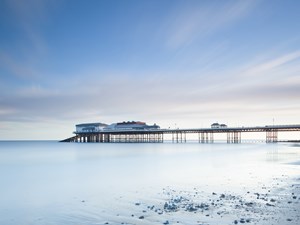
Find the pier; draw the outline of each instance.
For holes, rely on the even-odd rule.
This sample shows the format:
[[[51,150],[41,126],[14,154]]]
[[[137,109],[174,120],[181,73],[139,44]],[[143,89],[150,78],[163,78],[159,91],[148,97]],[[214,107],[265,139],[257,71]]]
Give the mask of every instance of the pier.
[[[60,142],[85,142],[108,143],[160,143],[164,142],[164,135],[172,135],[172,143],[183,143],[187,142],[187,138],[189,134],[197,135],[199,143],[214,143],[214,135],[221,133],[225,134],[226,136],[227,143],[242,143],[242,134],[244,133],[251,132],[264,133],[266,143],[274,143],[278,142],[278,132],[300,132],[300,124],[298,125],[272,125],[249,127],[232,127],[210,128],[188,129],[149,129],[142,130],[138,129],[126,130],[113,130],[91,131],[86,131],[74,132],[75,136],[65,139]]]

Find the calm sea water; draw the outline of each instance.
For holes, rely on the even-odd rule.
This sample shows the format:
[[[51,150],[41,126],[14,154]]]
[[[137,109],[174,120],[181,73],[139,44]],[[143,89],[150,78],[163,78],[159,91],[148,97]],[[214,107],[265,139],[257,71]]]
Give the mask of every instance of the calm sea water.
[[[255,190],[261,183],[268,184],[274,177],[287,176],[293,177],[299,174],[299,165],[293,162],[300,162],[300,146],[291,144],[200,144],[196,143],[176,144],[169,143],[157,144],[132,144],[76,143],[38,142],[33,141],[7,142],[1,141],[0,146],[0,224],[10,225],[31,224],[36,225],[103,224],[107,221],[113,221],[118,224],[129,219],[136,209],[135,202],[151,202],[160,201],[163,197],[159,194],[166,188],[185,190],[196,188],[209,192],[227,191],[242,192],[246,189]],[[139,220],[133,220],[128,224],[140,224]],[[156,221],[150,221],[152,225]]]

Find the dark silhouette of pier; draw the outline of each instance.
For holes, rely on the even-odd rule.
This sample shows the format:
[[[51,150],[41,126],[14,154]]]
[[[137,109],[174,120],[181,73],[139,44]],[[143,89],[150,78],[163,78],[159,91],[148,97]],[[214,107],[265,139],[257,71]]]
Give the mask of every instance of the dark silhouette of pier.
[[[164,142],[164,135],[172,135],[172,142],[178,143],[182,143],[187,142],[187,138],[188,134],[197,134],[199,143],[214,143],[214,134],[222,133],[226,134],[227,138],[227,143],[241,143],[242,139],[242,133],[253,132],[261,133],[265,133],[265,139],[267,143],[274,143],[278,142],[278,132],[295,132],[300,131],[300,125],[265,125],[267,126],[240,127],[209,128],[189,129],[157,129],[141,130],[137,129],[127,130],[106,130],[95,132],[74,132],[75,136],[65,139],[60,142],[86,142],[109,143],[160,143]]]

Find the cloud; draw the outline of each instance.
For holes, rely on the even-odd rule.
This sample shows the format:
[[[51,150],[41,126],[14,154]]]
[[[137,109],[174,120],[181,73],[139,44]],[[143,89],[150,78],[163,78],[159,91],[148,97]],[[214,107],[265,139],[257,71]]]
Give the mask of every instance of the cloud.
[[[270,60],[268,60],[262,63],[255,65],[253,65],[249,68],[243,72],[243,76],[253,76],[260,75],[263,73],[269,72],[288,63],[298,59],[300,58],[300,51],[296,51],[289,53]]]
[[[257,3],[257,1],[235,1],[231,3],[224,4],[222,3],[206,5],[200,0],[200,4],[195,6],[196,5],[189,6],[185,8],[179,7],[169,19],[165,26],[168,34],[167,46],[171,48],[176,48],[181,47],[190,43],[199,38],[207,36],[213,33],[217,32],[234,23],[238,21],[247,15],[254,7]]]
[[[162,79],[152,78],[148,73],[146,80],[142,76],[133,78],[129,75],[120,73],[107,73],[114,76],[98,76],[103,72],[95,70],[93,71],[79,73],[68,82],[62,78],[58,78],[53,86],[45,86],[41,84],[29,85],[0,98],[0,123],[31,124],[34,128],[35,124],[62,124],[72,130],[75,123],[99,121],[109,123],[126,120],[144,120],[150,123],[156,122],[167,128],[174,120],[182,127],[194,127],[201,126],[196,124],[205,121],[221,120],[225,118],[229,121],[253,118],[267,118],[271,115],[279,116],[288,115],[290,120],[295,120],[295,112],[300,112],[300,107],[298,103],[300,98],[299,79],[295,76],[292,82],[268,82],[268,80],[261,82],[254,77],[250,83],[242,77],[228,77],[219,82],[207,79],[204,83],[201,79],[185,79],[178,74],[173,74],[175,77],[167,76]],[[71,133],[61,134],[55,138],[69,135]],[[252,121],[244,121],[243,125]]]
[[[295,51],[254,63],[233,67],[223,72],[221,78],[218,71],[212,71],[210,76],[204,79],[200,76],[182,76],[181,72],[175,72],[169,71],[169,75],[161,77],[153,75],[149,72],[141,71],[142,76],[114,71],[108,72],[95,67],[93,70],[83,71],[73,75],[72,79],[62,76],[46,86],[38,83],[28,85],[0,98],[1,111],[0,116],[0,121],[25,121],[29,122],[38,121],[82,121],[96,121],[113,122],[119,118],[123,120],[139,118],[164,118],[186,114],[198,114],[204,117],[213,114],[222,115],[217,110],[228,116],[233,111],[246,115],[255,111],[260,112],[273,110],[279,112],[281,107],[285,109],[295,107],[295,103],[300,99],[300,82],[299,75],[300,67],[295,64],[288,63],[298,58],[299,52]],[[264,76],[244,77],[242,72],[250,71],[256,68],[263,68]],[[284,66],[284,70],[280,70]]]
[[[106,117],[126,119],[127,116],[133,119],[134,115],[138,117],[142,116],[151,115],[161,116],[195,112],[199,113],[203,116],[208,115],[216,110],[220,110],[225,114],[233,110],[241,112],[250,107],[258,106],[262,109],[274,108],[278,108],[278,104],[285,102],[289,105],[300,97],[300,91],[297,84],[275,84],[271,83],[241,85],[230,80],[222,87],[218,86],[222,84],[208,83],[203,84],[198,80],[194,80],[190,82],[176,82],[167,79],[163,80],[146,80],[136,78],[134,83],[131,79],[109,80],[85,77],[85,81],[72,85],[68,87],[64,86],[56,89],[50,89],[37,85],[22,89],[4,99],[0,100],[0,105],[8,108],[13,109],[13,113],[9,112],[0,115],[1,120],[41,121],[56,120],[66,121],[75,120],[99,120]]]
[[[48,89],[44,88],[40,85],[30,85],[32,86],[25,87],[17,90],[16,92],[16,96],[19,96],[25,98],[40,98],[55,97],[61,95],[62,95],[62,93],[54,88]]]

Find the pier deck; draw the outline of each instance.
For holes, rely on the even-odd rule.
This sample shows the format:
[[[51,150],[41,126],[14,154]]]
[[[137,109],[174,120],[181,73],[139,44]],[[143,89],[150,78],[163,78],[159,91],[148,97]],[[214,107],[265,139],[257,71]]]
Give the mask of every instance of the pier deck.
[[[278,132],[295,132],[300,131],[300,124],[298,125],[268,125],[264,126],[244,127],[209,128],[189,129],[164,129],[142,130],[105,130],[97,132],[74,132],[75,136],[69,138],[61,141],[64,142],[88,142],[111,143],[120,143],[124,142],[135,143],[159,143],[164,141],[164,134],[172,134],[172,142],[186,142],[187,138],[187,134],[198,134],[198,139],[199,143],[210,143],[214,142],[214,133],[225,133],[227,136],[227,143],[241,143],[241,134],[248,132],[254,132],[265,133],[266,141],[267,143],[271,143],[278,142]]]

